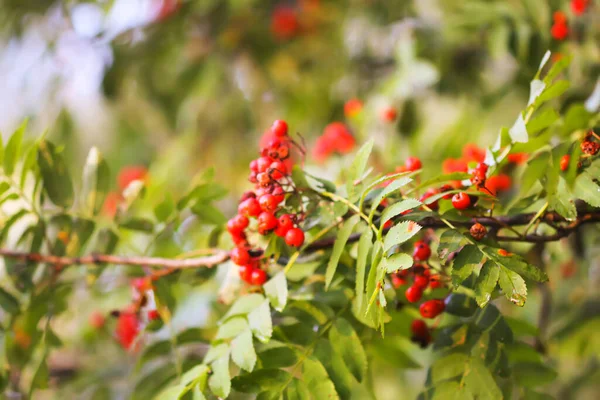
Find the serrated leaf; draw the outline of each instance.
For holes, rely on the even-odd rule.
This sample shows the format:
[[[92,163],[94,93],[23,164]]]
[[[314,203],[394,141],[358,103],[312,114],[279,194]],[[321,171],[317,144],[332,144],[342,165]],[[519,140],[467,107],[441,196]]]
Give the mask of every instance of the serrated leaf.
[[[223,318],[224,320],[234,316],[241,315],[245,315],[249,313],[264,303],[265,299],[263,295],[256,293],[252,293],[247,295],[239,297],[230,308],[227,312]]]
[[[386,265],[386,269],[387,273],[392,273],[399,270],[404,270],[410,268],[413,264],[413,257],[406,253],[396,253],[387,258]]]
[[[576,219],[577,215],[577,211],[575,205],[573,201],[573,197],[568,188],[564,179],[561,177],[559,178],[557,190],[549,197],[549,205],[550,209],[555,211],[562,216],[568,220],[572,220]]]
[[[229,339],[235,337],[248,328],[248,323],[245,318],[241,317],[235,317],[230,319],[225,322],[218,328],[217,333],[215,337],[216,340]]]
[[[513,366],[513,373],[517,382],[521,385],[527,387],[532,388],[554,382],[558,374],[552,369],[541,363],[533,363],[529,362],[527,363],[518,363]]]
[[[335,388],[341,399],[345,400],[351,398],[353,388],[355,380],[342,357],[336,352],[334,350],[330,341],[325,339],[319,339],[315,348],[314,355],[322,364],[325,368],[330,378],[334,384]]]
[[[397,224],[390,229],[386,235],[384,239],[383,248],[386,252],[396,245],[399,245],[405,242],[411,238],[420,231],[422,227],[418,224],[412,221],[404,221],[398,224]]]
[[[205,364],[209,364],[216,360],[229,354],[229,345],[226,343],[221,343],[216,345],[210,346],[205,356],[203,361]]]
[[[528,133],[522,113],[520,113],[517,119],[513,125],[508,132],[512,143],[526,143],[529,139]]]
[[[273,330],[269,304],[269,300],[265,299],[261,304],[248,314],[248,322],[251,330],[254,335],[259,341],[263,342],[267,342],[271,338]]]
[[[465,353],[455,353],[446,356],[436,361],[431,368],[431,379],[434,384],[446,380],[462,375],[468,362],[469,358]]]
[[[254,369],[257,359],[256,353],[254,349],[252,338],[252,333],[250,329],[246,329],[231,341],[230,348],[231,346],[231,358],[234,363],[244,370],[250,372]]]
[[[548,108],[535,117],[529,120],[529,121],[526,125],[527,131],[530,135],[534,135],[550,126],[560,118],[559,114],[552,108]]]
[[[354,215],[344,223],[343,227],[339,231],[330,256],[325,275],[326,290],[328,289],[335,274],[341,255],[354,228],[360,219],[360,215]]]
[[[570,86],[570,82],[565,80],[561,80],[554,83],[548,87],[538,97],[535,102],[534,107],[538,107],[545,102],[551,100],[560,96],[568,90]]]
[[[468,242],[463,234],[458,231],[453,229],[449,229],[442,233],[439,243],[438,248],[438,253],[439,257],[443,259],[447,257],[448,255],[457,251]]]
[[[408,210],[414,209],[422,204],[419,200],[415,199],[409,198],[393,204],[385,208],[383,212],[381,217],[380,226],[384,226],[386,222]]]
[[[493,304],[489,303],[485,308],[477,310],[474,322],[475,326],[480,330],[486,332],[493,332],[496,338],[503,343],[511,343],[513,340],[513,334],[510,328],[497,308]]]
[[[288,293],[287,280],[283,271],[281,271],[271,278],[268,282],[263,285],[263,288],[270,302],[272,307],[276,310],[281,312],[285,307],[288,297]]]
[[[493,377],[483,362],[475,358],[472,358],[469,364],[468,370],[466,371],[464,380],[467,388],[472,394],[474,398],[482,400],[502,400],[503,398],[502,392],[496,383]]]
[[[332,381],[330,379],[325,368],[323,366],[313,355],[304,361],[303,366],[303,375],[302,379],[315,399],[326,399],[330,400],[335,399],[339,399],[339,396]]]
[[[468,317],[472,316],[477,309],[476,301],[473,298],[462,293],[451,293],[445,300],[446,305],[444,311],[445,312],[451,315],[454,315],[462,317]]]
[[[373,233],[372,230],[367,228],[362,234],[358,244],[356,265],[357,265],[355,288],[356,301],[359,308],[362,308],[362,304],[364,300],[365,290],[365,277],[367,261],[371,249]]]
[[[223,398],[227,398],[231,390],[231,384],[229,368],[229,352],[223,356],[217,359],[210,365],[212,373],[208,381],[209,386],[211,390],[215,395]]]
[[[84,211],[90,215],[96,215],[101,209],[104,203],[104,200],[108,192],[110,183],[110,175],[108,165],[100,153],[97,148],[93,147],[88,154],[83,171],[83,180],[81,193],[81,197]]]
[[[458,382],[452,381],[447,382],[443,382],[438,385],[434,388],[433,395],[430,400],[472,400],[473,396],[466,386],[464,385],[461,386]]]
[[[70,176],[67,170],[67,166],[65,160],[52,143],[42,140],[38,146],[38,155],[37,159],[43,181],[43,187],[50,200],[56,205],[64,208],[68,208],[72,206],[74,199],[73,187]]]
[[[340,318],[333,325],[329,333],[330,342],[335,352],[341,356],[348,368],[357,380],[361,382],[367,370],[367,357],[361,342],[356,333],[348,321]]]
[[[600,207],[600,186],[594,181],[594,177],[585,171],[584,173],[580,174],[575,181],[574,194],[576,197],[584,201],[594,207]],[[597,180],[599,177],[596,177]]]
[[[459,286],[462,282],[472,274],[476,266],[482,262],[483,255],[477,246],[470,244],[468,244],[461,250],[455,258],[452,265],[452,282],[455,287]]]
[[[6,313],[14,315],[20,311],[20,305],[17,299],[5,290],[0,287],[0,307],[2,307]]]
[[[521,177],[520,182],[520,195],[525,196],[537,181],[544,177],[546,175],[551,155],[549,152],[542,152],[536,156],[536,157],[529,161],[527,167],[524,171]]]
[[[525,282],[521,276],[505,267],[499,265],[500,270],[499,273],[499,278],[498,282],[507,299],[519,306],[523,306],[526,300],[527,294],[527,290]]]
[[[287,388],[285,394],[285,400],[311,400],[312,398],[309,390],[304,382],[298,379],[294,378],[290,383]]]
[[[283,368],[290,367],[294,365],[298,362],[298,356],[296,352],[289,347],[285,346],[281,346],[279,347],[269,348],[265,350],[258,353],[258,358],[260,359],[262,368],[270,369],[275,368]]]
[[[482,267],[476,282],[475,287],[476,300],[480,308],[483,308],[491,299],[491,294],[495,288],[499,278],[500,268],[494,263],[488,260]]]
[[[291,379],[291,375],[287,372],[279,369],[259,369],[251,373],[235,377],[231,382],[234,389],[239,392],[246,393],[257,393],[265,391],[281,389],[283,385]]]
[[[364,173],[367,165],[368,159],[372,150],[374,141],[371,139],[363,145],[357,153],[349,170],[349,178],[346,186],[349,200],[353,203],[357,200],[362,190],[361,185],[355,186],[355,182],[362,179]]]
[[[180,385],[186,385],[193,381],[199,381],[205,379],[209,372],[209,368],[206,365],[200,364],[191,368],[182,375],[180,379]]]
[[[24,121],[18,129],[13,133],[8,141],[3,153],[3,162],[4,172],[6,176],[11,176],[14,171],[14,168],[21,153],[22,142],[23,138],[27,125],[27,121]]]
[[[379,194],[373,199],[372,203],[372,207],[371,211],[369,215],[369,219],[372,220],[373,216],[375,213],[379,204],[386,198],[393,194],[395,192],[409,183],[412,182],[412,178],[408,177],[402,177],[393,181],[379,192]]]

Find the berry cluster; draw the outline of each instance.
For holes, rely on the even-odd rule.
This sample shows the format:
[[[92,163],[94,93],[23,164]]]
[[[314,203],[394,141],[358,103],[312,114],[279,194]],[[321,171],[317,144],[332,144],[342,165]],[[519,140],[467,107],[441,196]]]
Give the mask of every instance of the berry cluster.
[[[553,24],[551,28],[551,34],[554,39],[561,41],[567,38],[570,32],[567,16],[565,12],[561,11],[556,11],[553,15]],[[571,10],[575,16],[580,16],[584,14],[590,4],[590,0],[571,0],[570,7],[571,5]]]
[[[589,131],[585,136],[580,145],[581,151],[585,154],[589,156],[593,156],[597,154],[600,150],[600,142],[594,141],[594,137],[598,138],[596,134],[592,131]]]
[[[433,274],[430,267],[427,262],[431,255],[431,250],[428,244],[424,240],[420,240],[414,243],[413,256],[415,263],[410,269],[395,272],[391,276],[393,286],[397,289],[409,283],[409,278],[413,282],[405,291],[405,296],[408,302],[412,303],[416,303],[420,301],[425,290],[429,288],[434,289],[443,287],[442,277],[438,274]],[[422,303],[419,308],[420,313],[423,318],[431,319],[436,317],[444,311],[445,307],[444,301],[440,299],[431,299]],[[412,327],[413,340],[424,347],[430,342],[431,338],[429,331],[423,321],[415,320]]]
[[[334,153],[346,154],[351,152],[356,147],[356,140],[346,125],[340,122],[333,122],[326,126],[322,135],[318,137],[313,150],[313,156],[317,162],[323,162]]]
[[[260,157],[250,162],[250,170],[249,181],[255,184],[255,190],[244,193],[240,200],[238,207],[238,214],[227,222],[227,229],[236,247],[230,253],[231,260],[239,267],[239,273],[242,280],[253,285],[262,285],[267,279],[267,274],[262,267],[263,253],[262,249],[252,248],[248,240],[251,224],[251,218],[256,220],[255,230],[262,236],[273,234],[284,239],[287,246],[300,247],[304,242],[304,233],[297,225],[303,218],[303,213],[287,213],[282,208],[282,204],[285,200],[287,194],[296,191],[289,177],[292,171],[289,162],[291,147],[294,143],[288,135],[288,126],[286,122],[281,120],[276,120],[270,129],[269,134],[271,138],[261,146]]]

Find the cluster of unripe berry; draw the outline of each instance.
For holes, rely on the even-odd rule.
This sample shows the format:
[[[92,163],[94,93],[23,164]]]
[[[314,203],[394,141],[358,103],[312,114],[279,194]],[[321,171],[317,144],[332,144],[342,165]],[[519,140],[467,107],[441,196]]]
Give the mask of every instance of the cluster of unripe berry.
[[[256,231],[261,235],[269,235],[273,233],[277,236],[283,238],[288,246],[299,247],[304,243],[304,232],[298,227],[298,223],[303,219],[303,214],[292,214],[282,212],[281,206],[285,199],[286,194],[294,190],[294,186],[290,178],[291,170],[286,162],[290,157],[292,141],[288,135],[288,127],[286,121],[276,120],[271,127],[272,138],[261,148],[260,157],[250,162],[250,170],[249,181],[255,184],[254,190],[243,193],[238,206],[238,214],[227,222],[227,229],[236,247],[230,253],[231,260],[239,266],[239,273],[242,280],[253,285],[262,285],[267,279],[267,274],[261,267],[263,253],[262,249],[253,249],[248,240],[248,234],[251,224],[251,220],[256,220]]]
[[[443,287],[444,285],[439,274],[432,274],[431,270],[427,262],[431,255],[431,250],[428,244],[424,240],[420,240],[414,243],[413,254],[413,259],[415,263],[411,268],[393,273],[391,276],[393,286],[397,289],[406,284],[412,279],[412,283],[405,291],[405,296],[408,302],[412,303],[416,303],[420,301],[424,292],[428,288],[433,289]],[[433,299],[423,302],[419,307],[419,311],[422,317],[428,319],[434,318],[441,314],[445,308],[444,300],[440,299]],[[413,335],[413,340],[424,347],[431,342],[431,336],[425,322],[421,320],[415,320],[411,327]]]

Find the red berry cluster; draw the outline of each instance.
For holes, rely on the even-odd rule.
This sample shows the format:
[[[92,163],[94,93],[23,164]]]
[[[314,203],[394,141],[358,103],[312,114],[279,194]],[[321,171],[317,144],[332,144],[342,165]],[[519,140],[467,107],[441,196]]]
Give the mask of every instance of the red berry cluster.
[[[567,21],[567,17],[565,13],[561,11],[556,11],[553,15],[553,24],[551,28],[551,34],[554,39],[559,40],[563,40],[567,37],[569,33],[569,29]]]
[[[239,266],[239,273],[242,280],[253,285],[262,285],[267,279],[267,274],[261,266],[263,253],[262,249],[253,249],[250,245],[247,234],[250,228],[250,219],[256,219],[256,230],[261,235],[268,235],[272,233],[284,239],[287,245],[299,248],[304,242],[304,233],[297,225],[303,218],[302,214],[284,213],[281,206],[287,194],[295,189],[289,177],[291,170],[285,162],[289,158],[293,142],[288,135],[288,126],[286,122],[281,120],[276,120],[272,125],[270,133],[272,138],[261,147],[260,157],[250,163],[250,171],[249,181],[255,184],[255,190],[244,193],[240,200],[238,207],[238,214],[227,222],[227,229],[236,246],[230,253],[231,260]]]
[[[585,136],[580,145],[580,147],[583,153],[589,156],[593,156],[599,153],[600,149],[600,143],[593,140],[594,137],[597,137],[592,130],[585,135]]]
[[[333,122],[326,126],[322,135],[316,140],[313,152],[313,157],[319,162],[323,162],[327,159],[334,153],[346,154],[351,152],[354,148],[356,144],[356,141],[349,129],[344,123],[338,122]]]
[[[426,323],[426,322],[420,319],[414,319],[411,324],[411,341],[420,345],[420,347],[425,348],[429,345],[432,339],[431,334],[429,328]]]
[[[391,275],[393,286],[397,289],[407,284],[409,279],[412,279],[412,284],[405,290],[405,296],[408,302],[412,303],[416,303],[420,301],[424,292],[428,288],[433,289],[443,287],[443,283],[439,274],[432,274],[431,270],[427,262],[431,255],[431,250],[428,244],[424,240],[420,240],[414,243],[413,256],[415,264],[409,269],[396,272]],[[445,307],[443,300],[435,299],[424,301],[420,306],[420,313],[423,318],[434,318],[443,312]],[[418,332],[413,329],[414,337],[418,338],[417,342],[425,347],[430,341],[429,330],[418,329]],[[421,325],[421,323],[413,321],[413,324]]]

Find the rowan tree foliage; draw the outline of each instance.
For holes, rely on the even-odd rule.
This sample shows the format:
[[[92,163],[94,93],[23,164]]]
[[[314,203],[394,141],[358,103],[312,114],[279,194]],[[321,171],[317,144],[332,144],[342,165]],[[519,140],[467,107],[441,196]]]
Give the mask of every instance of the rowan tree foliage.
[[[285,116],[257,129],[264,133],[259,142],[243,142],[250,164],[239,173],[248,177],[242,188],[221,177],[219,164],[197,170],[182,192],[168,186],[188,165],[168,168],[133,165],[111,172],[107,155],[93,146],[80,164],[69,157],[65,142],[51,135],[31,136],[27,120],[0,145],[0,252],[5,270],[0,282],[1,331],[0,386],[7,398],[174,399],[248,398],[267,399],[534,399],[593,398],[597,390],[599,308],[596,290],[600,212],[600,87],[583,65],[598,63],[583,56],[581,47],[597,38],[594,28],[579,21],[598,9],[590,2],[571,1],[561,7],[544,5],[548,18],[536,18],[535,12],[506,8],[499,2],[467,2],[456,30],[464,34],[489,28],[506,39],[506,23],[520,27],[508,43],[527,75],[528,91],[519,113],[499,116],[505,125],[493,141],[473,143],[468,125],[479,123],[473,109],[452,133],[461,153],[446,154],[443,159],[424,158],[414,146],[408,151],[406,132],[417,133],[416,123],[437,115],[418,116],[413,95],[437,80],[433,64],[420,58],[411,34],[398,43],[393,73],[369,76],[379,82],[368,87],[376,100],[365,102],[366,90],[347,97],[316,139],[307,135]],[[271,8],[269,37],[284,46],[318,33],[321,25],[328,26],[318,0]],[[158,19],[181,18],[206,11],[237,15],[234,7],[198,6],[184,2]],[[466,84],[451,62],[436,59],[442,76],[439,91],[452,91]],[[268,59],[253,41],[238,47]],[[539,35],[554,49],[563,44],[561,51],[539,52]],[[368,68],[385,68],[386,59],[364,60]],[[472,95],[486,105],[502,94]],[[153,81],[148,83],[149,99],[162,98]],[[80,315],[79,305],[94,302],[93,312]],[[264,35],[246,27],[248,35]]]

